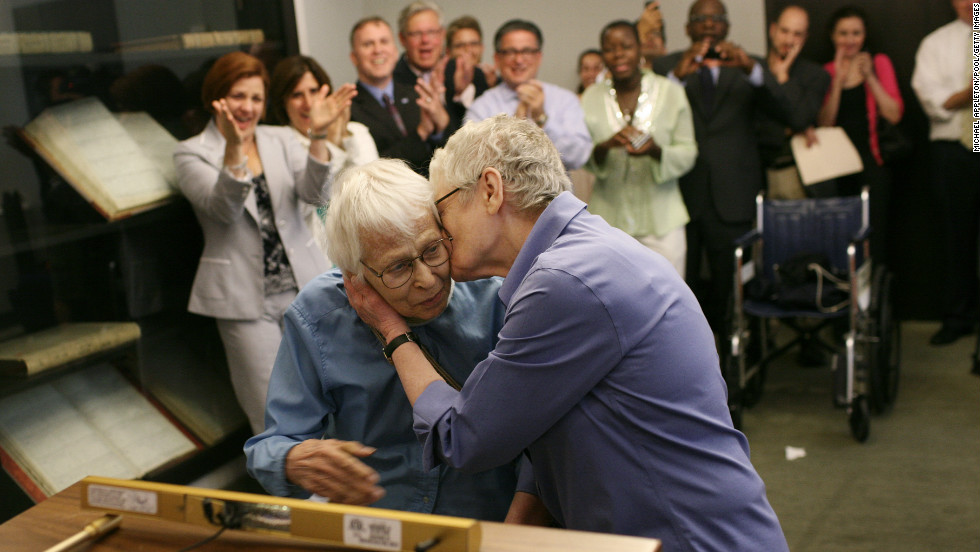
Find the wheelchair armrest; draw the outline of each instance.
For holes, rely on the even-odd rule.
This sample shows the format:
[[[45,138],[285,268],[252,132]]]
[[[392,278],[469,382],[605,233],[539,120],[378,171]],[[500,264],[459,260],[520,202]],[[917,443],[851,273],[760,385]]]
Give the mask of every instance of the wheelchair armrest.
[[[871,231],[871,227],[866,225],[859,229],[854,235],[851,239],[851,243],[859,243],[869,238]]]
[[[734,244],[737,247],[746,247],[752,244],[761,239],[762,234],[756,227],[735,239]]]

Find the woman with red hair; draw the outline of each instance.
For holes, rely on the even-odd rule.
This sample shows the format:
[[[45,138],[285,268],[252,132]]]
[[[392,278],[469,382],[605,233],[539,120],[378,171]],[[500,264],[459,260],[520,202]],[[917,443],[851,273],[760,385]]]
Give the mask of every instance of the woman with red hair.
[[[315,205],[324,201],[337,168],[343,165],[345,153],[327,141],[327,127],[342,113],[356,93],[353,85],[345,85],[329,96],[329,86],[320,87],[312,104],[308,150],[293,137],[290,128],[258,124],[264,116],[270,76],[260,60],[240,51],[221,56],[207,73],[202,86],[202,101],[213,116],[202,133],[180,143],[174,155],[181,192],[190,202],[203,231],[205,243],[193,285],[188,310],[197,314],[214,317],[223,343],[236,396],[256,434],[264,429],[265,394],[281,336],[281,317],[301,287],[329,267],[304,222],[300,207],[303,202]]]

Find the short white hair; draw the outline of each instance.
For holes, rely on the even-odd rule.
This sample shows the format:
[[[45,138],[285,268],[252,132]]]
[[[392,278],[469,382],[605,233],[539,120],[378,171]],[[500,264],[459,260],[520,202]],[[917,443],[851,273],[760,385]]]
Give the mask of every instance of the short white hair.
[[[362,274],[362,238],[367,235],[376,235],[412,239],[417,235],[418,222],[427,218],[438,220],[432,188],[427,180],[410,169],[404,161],[392,159],[379,159],[366,164],[346,169],[339,174],[332,186],[331,199],[322,231],[318,232],[317,240],[324,253],[344,272]]]
[[[410,19],[419,13],[430,11],[434,12],[437,17],[438,24],[441,28],[443,25],[443,14],[439,5],[430,0],[418,0],[412,2],[404,7],[399,14],[398,25],[398,31],[400,35],[404,35],[407,30],[407,26]]]
[[[572,184],[566,172],[559,153],[544,131],[526,119],[505,115],[499,115],[482,121],[467,123],[450,138],[444,148],[437,150],[431,161],[429,169],[432,182],[442,184],[451,188],[460,188],[460,194],[467,200],[485,168],[494,168],[501,174],[506,192],[506,202],[519,211],[541,211],[562,192],[571,190]]]

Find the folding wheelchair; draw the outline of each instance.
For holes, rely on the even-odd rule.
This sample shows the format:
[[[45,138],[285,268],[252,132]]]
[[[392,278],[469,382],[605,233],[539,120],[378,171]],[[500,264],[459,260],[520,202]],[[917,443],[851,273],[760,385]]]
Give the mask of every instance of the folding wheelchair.
[[[756,227],[735,241],[735,270],[730,329],[722,356],[722,369],[729,391],[729,406],[735,426],[741,429],[743,408],[754,406],[761,396],[768,366],[779,356],[807,340],[830,353],[835,404],[847,409],[851,433],[857,441],[864,442],[870,433],[870,411],[883,412],[893,404],[898,388],[900,357],[900,328],[891,308],[892,276],[883,266],[873,268],[869,245],[869,194],[867,188],[858,196],[820,199],[770,200],[760,194],[756,199]],[[788,305],[756,290],[770,289],[779,276],[778,266],[801,253],[822,254],[839,275],[847,274],[840,286],[846,299],[834,307]],[[793,330],[794,338],[777,346],[773,334],[773,320],[778,320],[779,327]]]

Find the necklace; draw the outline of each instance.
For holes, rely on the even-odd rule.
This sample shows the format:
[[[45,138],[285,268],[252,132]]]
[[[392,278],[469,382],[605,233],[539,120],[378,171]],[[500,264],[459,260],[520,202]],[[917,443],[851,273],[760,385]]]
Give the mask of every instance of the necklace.
[[[612,119],[619,121],[621,126],[630,125],[649,132],[653,131],[653,122],[650,118],[658,98],[660,86],[657,80],[651,80],[641,79],[640,86],[640,91],[636,99],[633,110],[621,108],[615,87],[610,85],[609,92],[612,102],[607,103],[607,108]],[[642,125],[648,128],[641,128],[637,125]],[[650,86],[646,86],[649,81]]]

